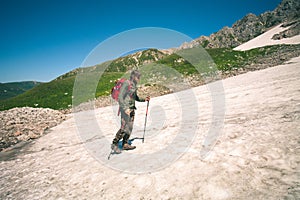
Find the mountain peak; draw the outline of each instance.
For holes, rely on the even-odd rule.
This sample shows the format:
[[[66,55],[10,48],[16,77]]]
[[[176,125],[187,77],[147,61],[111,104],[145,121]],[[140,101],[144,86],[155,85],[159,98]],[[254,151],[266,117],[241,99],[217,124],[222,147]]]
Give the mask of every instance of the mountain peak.
[[[209,36],[201,36],[196,39],[197,43],[201,45],[205,48],[219,48],[230,47],[230,48],[238,46],[252,39],[265,32],[271,28],[280,24],[284,23],[288,25],[293,24],[286,33],[282,33],[283,36],[278,36],[278,38],[283,37],[292,37],[299,34],[300,18],[299,14],[300,6],[300,1],[296,0],[283,0],[274,11],[268,11],[258,16],[252,13],[247,14],[247,15],[233,24],[232,27],[225,27]],[[189,44],[185,44],[186,46]]]

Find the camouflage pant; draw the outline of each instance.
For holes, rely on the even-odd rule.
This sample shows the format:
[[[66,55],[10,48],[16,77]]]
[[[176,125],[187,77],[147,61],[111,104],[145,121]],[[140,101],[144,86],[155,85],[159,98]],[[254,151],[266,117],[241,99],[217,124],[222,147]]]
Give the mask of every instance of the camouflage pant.
[[[121,127],[116,134],[115,138],[113,140],[113,144],[118,144],[118,142],[122,139],[123,139],[122,144],[123,142],[123,145],[127,143],[132,131],[133,127],[135,113],[133,109],[130,114],[131,115],[127,115],[124,110],[120,109],[121,117]]]

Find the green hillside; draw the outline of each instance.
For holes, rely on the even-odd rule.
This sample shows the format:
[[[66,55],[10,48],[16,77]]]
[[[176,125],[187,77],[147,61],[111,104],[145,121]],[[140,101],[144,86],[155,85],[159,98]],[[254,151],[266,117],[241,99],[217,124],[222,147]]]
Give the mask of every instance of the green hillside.
[[[0,83],[0,100],[8,99],[14,97],[23,93],[41,84],[40,82],[30,81],[25,81],[23,82],[18,82],[4,83]]]
[[[15,107],[21,107],[25,106],[36,107],[46,107],[56,109],[65,109],[70,107],[72,103],[72,97],[74,82],[77,74],[84,71],[86,74],[85,78],[86,83],[86,87],[82,88],[84,90],[90,90],[89,83],[91,80],[106,68],[98,84],[96,91],[88,91],[94,98],[96,97],[109,95],[115,81],[123,75],[125,71],[134,68],[138,68],[137,64],[142,65],[147,58],[147,64],[150,61],[152,67],[158,66],[162,64],[171,68],[186,76],[192,75],[199,72],[187,61],[177,62],[180,57],[176,54],[167,55],[157,50],[146,50],[143,55],[138,58],[141,60],[132,59],[132,55],[120,58],[113,61],[106,62],[98,65],[86,68],[79,68],[74,70],[47,83],[41,83],[32,89],[10,99],[0,100],[0,110],[6,110]],[[229,71],[245,67],[243,66],[254,64],[264,58],[271,58],[277,56],[280,51],[299,51],[300,45],[278,45],[276,46],[272,46],[259,48],[246,51],[235,51],[229,48],[211,49],[207,49],[208,54],[210,55],[216,65],[218,70],[223,71]],[[88,98],[83,97],[75,100],[79,103],[87,101],[91,96],[90,94]],[[143,80],[141,83],[146,84],[147,81]]]
[[[0,110],[6,110],[15,107],[22,107],[26,106],[33,107],[42,107],[56,109],[64,109],[69,108],[72,104],[72,95],[74,82],[76,76],[72,76],[62,79],[57,79],[47,83],[43,83],[28,91],[15,97],[5,100],[0,101],[1,105]],[[96,94],[97,96],[106,95],[105,91],[109,91],[111,87],[113,87],[114,82],[110,82],[110,80],[114,80],[121,76],[121,73],[115,72],[117,73],[105,73],[102,78],[98,84],[98,88]]]

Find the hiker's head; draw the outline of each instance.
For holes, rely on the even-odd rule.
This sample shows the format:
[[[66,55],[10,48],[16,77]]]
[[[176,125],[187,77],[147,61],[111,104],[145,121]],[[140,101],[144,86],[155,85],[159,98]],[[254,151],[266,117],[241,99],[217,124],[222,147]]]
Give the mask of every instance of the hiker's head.
[[[131,72],[130,79],[132,81],[138,82],[140,78],[141,75],[139,71],[138,70],[134,70]]]

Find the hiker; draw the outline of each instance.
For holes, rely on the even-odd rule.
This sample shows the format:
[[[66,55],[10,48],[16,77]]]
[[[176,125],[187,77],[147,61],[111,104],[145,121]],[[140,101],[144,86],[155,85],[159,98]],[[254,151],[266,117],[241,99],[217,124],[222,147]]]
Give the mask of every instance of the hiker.
[[[137,83],[139,82],[140,78],[141,75],[139,71],[135,70],[133,70],[130,76],[130,80],[124,81],[124,82],[120,90],[120,92],[118,96],[119,110],[121,114],[121,127],[116,134],[115,138],[113,140],[111,147],[115,154],[116,153],[121,153],[121,151],[118,147],[118,142],[122,139],[123,139],[122,144],[122,149],[125,150],[131,150],[136,148],[136,147],[129,144],[128,141],[132,131],[136,107],[135,106],[135,101],[143,102],[148,101],[150,101],[150,97],[148,95],[145,99],[143,98],[138,97],[137,92]]]

